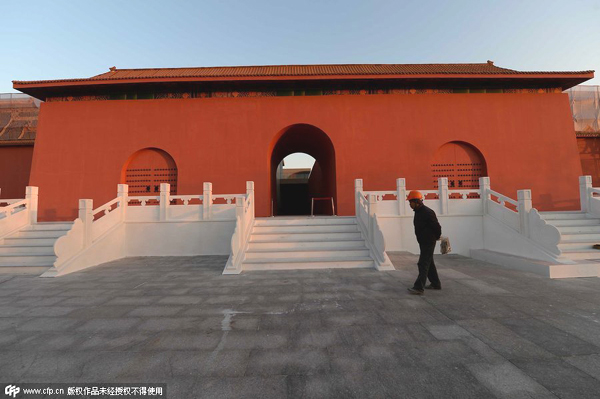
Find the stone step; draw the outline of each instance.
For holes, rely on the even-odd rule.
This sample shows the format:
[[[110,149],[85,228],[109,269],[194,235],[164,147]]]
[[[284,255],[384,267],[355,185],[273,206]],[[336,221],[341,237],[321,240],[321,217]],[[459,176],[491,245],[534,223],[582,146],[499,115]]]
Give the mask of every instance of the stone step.
[[[244,270],[280,270],[303,269],[316,269],[339,268],[370,268],[374,267],[374,261],[369,257],[333,257],[331,258],[306,258],[302,259],[290,258],[258,259],[248,259],[244,261],[242,266]]]
[[[563,211],[561,212],[539,212],[542,219],[550,221],[550,220],[573,219],[587,219],[586,213],[578,211]]]
[[[66,234],[68,230],[59,230],[53,229],[55,230],[21,230],[10,237],[21,238],[52,238],[56,239]]]
[[[587,218],[585,219],[563,219],[551,220],[547,220],[548,223],[553,225],[557,227],[562,226],[581,226],[592,225],[600,226],[600,219],[594,218]]]
[[[253,234],[261,234],[272,233],[276,234],[295,233],[318,233],[341,232],[358,232],[358,225],[354,224],[343,224],[341,225],[275,225],[277,226],[266,225],[254,226]]]
[[[330,241],[317,240],[295,241],[286,241],[288,242],[276,241],[250,242],[248,248],[249,250],[260,249],[270,249],[274,250],[285,249],[297,249],[308,248],[312,249],[329,248],[334,248],[338,249],[343,248],[359,248],[364,247],[364,240],[361,238],[353,238],[353,239]]]
[[[10,255],[4,254],[0,256],[0,266],[52,266],[56,259],[56,256],[52,255],[37,255],[33,254],[27,255]]]
[[[267,225],[272,226],[290,226],[294,225],[298,226],[315,225],[333,225],[352,224],[356,224],[356,217],[271,217],[269,218],[256,218],[255,221],[254,226],[263,226]]]
[[[577,260],[591,260],[600,259],[600,250],[591,250],[593,251],[585,250],[566,250],[562,252],[562,256],[570,259]]]
[[[333,241],[352,239],[358,239],[362,238],[361,234],[358,230],[357,232],[314,233],[300,233],[278,234],[269,233],[265,234],[254,234],[254,231],[250,238],[250,243],[259,242],[284,241],[287,242],[312,241],[316,240]]]
[[[555,226],[562,234],[600,234],[600,225],[595,225],[591,226]]]
[[[13,246],[43,246],[48,245],[53,246],[57,239],[58,238],[24,238],[12,236],[4,239],[4,245]]]
[[[33,246],[29,245],[28,246],[22,245],[0,245],[0,256],[5,255],[28,255],[32,254],[39,255],[54,255],[54,249],[52,245],[37,246]]]
[[[365,247],[357,249],[352,248],[342,249],[336,248],[330,249],[326,248],[318,249],[301,249],[303,250],[293,249],[265,250],[250,250],[246,252],[246,260],[253,259],[266,259],[297,258],[306,260],[312,258],[328,258],[351,257],[369,257],[369,249]]]
[[[58,223],[50,222],[52,223],[40,223],[33,225],[25,227],[22,231],[33,231],[54,230],[63,230],[67,231],[71,229],[73,224],[72,222]]]
[[[12,274],[35,275],[40,275],[47,271],[47,270],[51,269],[52,265],[48,266],[34,266],[12,265],[0,265],[0,274]]]

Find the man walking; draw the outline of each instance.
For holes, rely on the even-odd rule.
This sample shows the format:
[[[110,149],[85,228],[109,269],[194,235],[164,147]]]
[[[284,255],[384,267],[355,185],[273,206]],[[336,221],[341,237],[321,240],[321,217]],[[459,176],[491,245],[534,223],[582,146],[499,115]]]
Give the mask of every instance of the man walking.
[[[418,191],[413,190],[409,193],[408,198],[410,206],[414,212],[414,224],[416,237],[420,248],[420,255],[418,263],[418,267],[419,275],[412,288],[408,289],[411,294],[418,295],[423,295],[425,289],[441,290],[441,283],[439,279],[433,257],[436,242],[441,236],[441,227],[433,210],[423,204],[423,195]],[[428,278],[431,285],[425,285]]]

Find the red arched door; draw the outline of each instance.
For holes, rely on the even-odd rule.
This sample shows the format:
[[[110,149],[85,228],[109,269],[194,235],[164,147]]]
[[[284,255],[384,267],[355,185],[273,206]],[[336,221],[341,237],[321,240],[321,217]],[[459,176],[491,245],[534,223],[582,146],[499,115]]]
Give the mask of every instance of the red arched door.
[[[132,155],[124,167],[121,180],[125,183],[129,185],[129,194],[134,196],[145,195],[154,196],[160,194],[160,183],[170,183],[170,194],[175,195],[177,192],[177,177],[178,173],[176,165],[172,157],[162,150],[149,148],[141,150]]]
[[[474,189],[479,188],[479,178],[487,175],[485,160],[479,151],[474,147],[468,144],[459,142],[450,142],[439,148],[432,164],[432,174],[434,182],[434,187],[438,189],[438,178],[443,177],[448,177],[448,185],[450,189]]]

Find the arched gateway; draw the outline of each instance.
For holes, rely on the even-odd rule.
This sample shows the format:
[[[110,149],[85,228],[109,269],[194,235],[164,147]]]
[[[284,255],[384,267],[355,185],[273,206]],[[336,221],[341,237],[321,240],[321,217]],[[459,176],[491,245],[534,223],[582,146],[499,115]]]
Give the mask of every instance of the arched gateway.
[[[270,178],[272,215],[309,214],[311,201],[315,198],[315,214],[333,214],[331,198],[334,208],[337,204],[336,189],[336,171],[335,150],[329,137],[320,129],[310,124],[294,124],[280,131],[271,143]],[[306,190],[287,193],[278,189],[277,171],[281,162],[286,156],[299,152],[307,154],[314,158],[315,162],[307,182]],[[295,196],[292,200],[291,195]]]

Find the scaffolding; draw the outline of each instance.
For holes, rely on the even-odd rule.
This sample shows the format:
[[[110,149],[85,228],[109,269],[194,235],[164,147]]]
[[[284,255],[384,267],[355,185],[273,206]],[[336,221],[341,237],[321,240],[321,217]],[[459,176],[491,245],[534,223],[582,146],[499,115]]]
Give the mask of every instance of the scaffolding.
[[[569,100],[576,132],[581,133],[600,133],[600,86],[591,86],[579,85],[566,91],[569,96]]]

